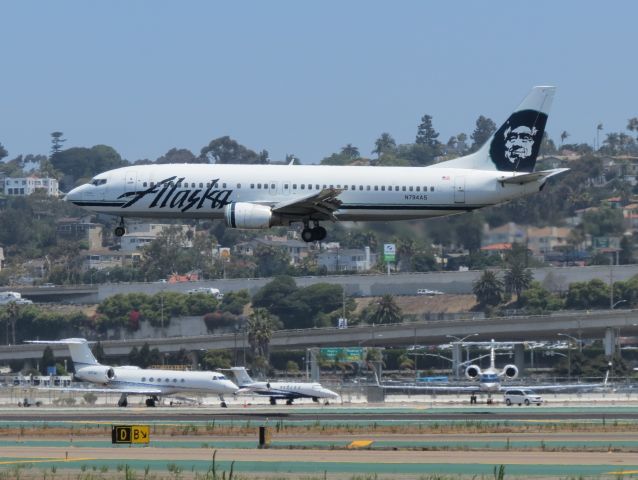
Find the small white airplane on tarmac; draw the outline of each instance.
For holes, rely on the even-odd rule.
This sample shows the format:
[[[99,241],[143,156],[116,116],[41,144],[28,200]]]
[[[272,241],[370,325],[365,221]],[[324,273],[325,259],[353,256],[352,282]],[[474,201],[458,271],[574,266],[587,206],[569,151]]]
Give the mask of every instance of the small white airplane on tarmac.
[[[97,174],[90,182],[72,189],[65,197],[66,201],[94,212],[120,216],[120,225],[113,231],[117,237],[126,233],[125,217],[193,219],[223,219],[228,228],[261,229],[298,222],[303,224],[302,239],[307,242],[324,240],[327,233],[319,222],[334,221],[382,221],[419,219],[463,213],[517,199],[542,190],[549,178],[569,169],[564,168],[534,171],[555,89],[548,86],[538,86],[533,88],[520,105],[478,151],[463,157],[422,167],[206,164],[139,165],[120,168]]]
[[[253,394],[270,397],[270,404],[275,405],[277,399],[286,400],[286,405],[291,405],[295,399],[302,398],[311,398],[315,403],[321,399],[325,399],[325,404],[329,404],[329,399],[337,399],[339,395],[318,383],[302,382],[282,382],[254,381],[249,375],[245,367],[233,367],[229,369],[235,377],[240,388],[238,394]]]
[[[528,342],[492,342],[461,342],[461,346],[486,346],[490,348],[490,364],[488,368],[482,370],[479,365],[472,363],[465,368],[465,377],[469,380],[478,381],[478,385],[419,385],[381,384],[377,376],[377,384],[385,390],[417,391],[425,393],[461,393],[466,392],[471,394],[471,401],[474,402],[476,393],[487,393],[487,404],[493,403],[492,394],[499,392],[506,388],[502,383],[502,380],[513,380],[517,378],[519,373],[518,367],[512,363],[500,368],[495,366],[496,349],[500,346],[519,344],[527,344]],[[604,382],[595,384],[589,383],[537,385],[532,386],[512,385],[511,387],[525,390],[542,391],[558,391],[574,389],[593,389],[607,386],[609,371],[607,371]]]
[[[190,394],[201,393],[218,395],[221,401],[221,407],[227,407],[223,394],[234,394],[238,389],[237,385],[220,373],[212,371],[179,371],[163,369],[144,369],[134,366],[126,366],[114,367],[100,364],[90,350],[88,341],[83,338],[68,338],[55,341],[27,341],[26,343],[49,345],[67,345],[70,351],[75,370],[75,378],[103,386],[106,388],[61,388],[61,390],[70,390],[86,392],[113,393],[122,393],[117,405],[125,408],[128,404],[127,397],[131,395],[140,395],[147,396],[146,406],[153,407],[160,397],[178,394]]]

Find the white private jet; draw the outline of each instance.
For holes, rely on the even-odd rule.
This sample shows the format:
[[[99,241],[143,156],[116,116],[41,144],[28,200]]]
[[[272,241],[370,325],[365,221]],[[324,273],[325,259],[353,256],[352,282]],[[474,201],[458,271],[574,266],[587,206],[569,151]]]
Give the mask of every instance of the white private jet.
[[[27,341],[27,343],[50,345],[67,345],[70,351],[75,370],[75,378],[96,384],[102,385],[106,388],[89,388],[83,389],[64,388],[64,390],[74,390],[87,392],[114,393],[122,393],[117,405],[125,408],[128,404],[127,396],[132,395],[140,395],[147,396],[146,405],[150,407],[155,406],[160,397],[168,395],[201,393],[218,395],[221,401],[221,407],[227,407],[223,394],[234,394],[238,389],[237,385],[220,373],[211,371],[179,371],[160,369],[144,369],[134,366],[113,367],[100,364],[93,355],[85,338],[69,338],[55,341]]]
[[[65,196],[66,200],[91,211],[119,216],[121,220],[114,233],[117,237],[125,234],[124,217],[224,219],[228,228],[261,229],[298,222],[303,222],[302,239],[307,242],[324,240],[327,231],[318,223],[324,221],[380,221],[417,219],[462,213],[516,199],[541,190],[548,178],[568,170],[563,168],[534,172],[535,166],[555,88],[543,86],[534,88],[507,120],[476,153],[425,167],[378,167],[356,166],[202,164],[175,164],[130,166],[98,174],[88,183],[73,189]]]
[[[490,350],[490,364],[488,368],[482,370],[479,365],[472,363],[465,368],[465,377],[469,380],[478,381],[478,385],[417,385],[381,384],[377,377],[377,384],[386,390],[405,391],[419,391],[425,393],[470,393],[473,402],[477,393],[487,393],[487,404],[493,404],[492,394],[500,392],[507,387],[502,384],[502,380],[513,380],[517,378],[519,373],[518,367],[511,363],[501,368],[495,367],[496,349],[500,346],[511,346],[517,344],[527,344],[528,342],[492,342],[461,342],[460,345],[465,346],[475,345],[480,346],[487,346]],[[535,385],[531,386],[510,385],[512,388],[525,389],[536,391],[556,391],[587,389],[593,389],[607,386],[609,371],[607,371],[604,382],[595,384],[591,383]],[[457,341],[451,344],[459,344]],[[466,364],[470,362],[462,362]]]
[[[286,405],[292,405],[295,399],[304,398],[311,398],[315,403],[324,398],[327,405],[330,399],[337,399],[339,395],[317,383],[301,382],[280,382],[254,381],[249,375],[245,367],[233,367],[229,369],[235,377],[240,388],[239,393],[252,394],[270,397],[270,404],[275,405],[277,399],[286,400]]]

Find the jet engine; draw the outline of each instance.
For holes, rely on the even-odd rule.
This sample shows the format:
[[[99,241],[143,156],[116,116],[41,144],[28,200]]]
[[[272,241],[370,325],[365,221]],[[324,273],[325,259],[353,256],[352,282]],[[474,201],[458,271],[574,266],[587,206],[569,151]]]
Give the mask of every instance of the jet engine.
[[[80,379],[94,382],[98,383],[107,384],[115,378],[115,373],[112,367],[100,365],[94,365],[81,368],[76,371],[75,376]]]
[[[466,378],[473,380],[477,378],[481,373],[481,368],[476,365],[470,365],[465,369],[465,374]]]
[[[510,364],[505,366],[502,370],[502,374],[509,379],[514,379],[518,377],[518,373],[519,373],[518,369],[516,365]]]
[[[272,212],[271,208],[267,206],[244,202],[236,202],[225,206],[224,213],[226,226],[231,228],[254,229],[270,228],[271,226],[280,224],[278,216]]]

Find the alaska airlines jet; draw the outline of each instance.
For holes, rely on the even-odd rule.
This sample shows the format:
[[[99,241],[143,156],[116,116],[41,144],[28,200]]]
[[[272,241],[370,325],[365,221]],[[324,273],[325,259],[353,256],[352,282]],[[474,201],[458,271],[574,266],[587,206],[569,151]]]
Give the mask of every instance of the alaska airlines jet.
[[[93,355],[86,340],[82,338],[69,338],[56,341],[27,341],[27,343],[51,345],[67,345],[70,351],[75,370],[75,378],[104,386],[105,388],[88,388],[76,389],[83,392],[122,393],[117,405],[125,408],[128,404],[127,396],[132,395],[139,395],[148,396],[145,406],[154,407],[161,396],[165,395],[203,393],[219,395],[222,407],[226,407],[223,395],[236,393],[238,388],[233,382],[220,373],[209,371],[178,371],[162,369],[143,369],[133,366],[112,367],[100,364]],[[73,390],[71,387],[63,390]]]
[[[270,404],[275,405],[277,399],[281,399],[286,400],[287,405],[291,405],[295,399],[302,398],[311,398],[315,403],[320,399],[324,399],[327,405],[329,400],[339,398],[338,394],[322,386],[318,383],[300,382],[262,382],[254,381],[249,375],[244,367],[232,367],[231,370],[235,377],[240,387],[239,394],[244,393],[253,394],[270,397]]]
[[[463,157],[424,167],[382,167],[291,165],[173,164],[124,167],[99,174],[88,183],[71,190],[66,196],[66,200],[92,211],[120,216],[120,225],[114,230],[117,237],[125,234],[124,217],[224,219],[228,228],[261,229],[299,222],[303,224],[302,239],[307,242],[324,240],[327,231],[319,222],[332,221],[380,221],[418,219],[462,213],[516,199],[541,190],[549,178],[568,169],[556,169],[533,172],[554,93],[554,87],[541,86],[534,88],[506,121],[478,151]]]

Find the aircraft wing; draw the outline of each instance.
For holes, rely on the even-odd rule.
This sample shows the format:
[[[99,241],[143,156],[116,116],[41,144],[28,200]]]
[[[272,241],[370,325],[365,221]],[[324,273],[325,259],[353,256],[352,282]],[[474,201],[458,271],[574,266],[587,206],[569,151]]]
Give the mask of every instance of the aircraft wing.
[[[164,393],[161,389],[155,388],[115,388],[83,387],[57,387],[25,386],[22,388],[46,391],[50,391],[88,393],[88,392],[95,393],[117,393],[121,394],[124,393],[130,395],[164,395]]]
[[[380,384],[379,386],[385,390],[402,391],[414,391],[424,393],[432,392],[433,393],[463,393],[480,392],[481,390],[479,385],[405,385],[398,384],[394,385],[390,384]]]
[[[339,209],[342,203],[337,197],[342,191],[341,189],[327,188],[316,193],[310,194],[304,197],[294,199],[276,204],[272,207],[272,211],[281,215],[297,217],[298,216],[312,216],[313,219],[322,220],[337,220],[334,216],[334,212]]]

